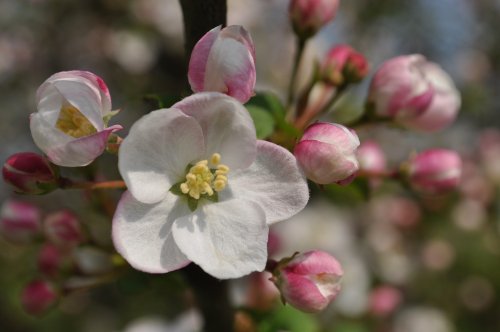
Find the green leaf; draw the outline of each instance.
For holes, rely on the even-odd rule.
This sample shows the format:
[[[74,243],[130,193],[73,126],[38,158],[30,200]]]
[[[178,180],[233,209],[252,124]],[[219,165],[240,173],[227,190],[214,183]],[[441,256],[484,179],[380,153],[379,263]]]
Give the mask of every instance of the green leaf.
[[[264,139],[270,136],[274,131],[275,125],[275,121],[273,117],[269,112],[262,108],[258,106],[253,105],[249,105],[247,108],[254,122],[256,130],[256,134],[258,139]]]
[[[188,206],[191,212],[194,212],[196,209],[198,205],[198,200],[193,198],[189,196],[188,199]]]
[[[259,332],[272,332],[279,331],[302,332],[317,332],[319,328],[318,324],[312,315],[301,312],[288,305],[285,305],[280,308],[270,315],[259,324],[258,329]]]

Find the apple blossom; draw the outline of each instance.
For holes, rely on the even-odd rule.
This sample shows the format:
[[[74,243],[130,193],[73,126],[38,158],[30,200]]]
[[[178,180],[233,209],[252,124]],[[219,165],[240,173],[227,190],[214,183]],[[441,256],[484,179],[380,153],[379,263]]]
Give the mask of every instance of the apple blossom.
[[[16,192],[24,194],[44,194],[58,188],[58,170],[54,165],[50,164],[48,160],[39,154],[28,152],[24,152],[20,153],[17,153],[9,157],[4,164],[2,169],[2,173],[4,181],[12,186]]]
[[[220,279],[240,277],[254,271],[262,271],[266,265],[267,255],[268,228],[270,224],[289,218],[304,208],[309,197],[307,184],[292,154],[280,146],[256,139],[255,127],[247,111],[236,99],[217,92],[206,92],[193,95],[179,102],[169,109],[161,109],[144,116],[133,125],[128,136],[123,140],[119,153],[119,170],[128,188],[119,202],[112,224],[112,236],[117,251],[136,269],[152,273],[164,273],[178,269],[193,261],[208,273]]]
[[[45,243],[41,248],[39,252],[37,261],[38,269],[42,274],[48,277],[52,278],[57,276],[66,264],[68,264],[70,260],[67,252],[64,251],[60,248],[50,243]]]
[[[359,166],[355,154],[356,150],[360,143],[359,139],[355,132],[339,124],[321,122],[317,122],[306,128],[304,135],[294,149],[294,153],[300,165],[308,178],[313,181],[319,184],[344,183],[353,177]]]
[[[408,166],[408,174],[411,185],[417,190],[429,193],[439,193],[455,189],[458,185],[460,181],[462,169],[462,164],[460,156],[454,151],[443,149],[431,149],[422,152],[410,159]]]
[[[385,155],[379,144],[376,142],[371,140],[367,140],[362,142],[360,146],[358,147],[356,156],[360,166],[360,169],[365,172],[376,175],[380,175],[382,173],[386,171],[387,164],[386,160]]]
[[[233,25],[221,29],[221,26],[215,27],[204,35],[193,48],[189,64],[188,77],[191,87],[194,92],[212,91],[224,93],[233,97],[244,103],[250,99],[254,94],[254,89],[256,81],[255,51],[252,39],[250,35],[242,26],[237,25]]]
[[[373,290],[370,296],[370,305],[369,303],[371,313],[377,316],[386,316],[391,314],[398,308],[402,301],[402,293],[396,288],[392,286],[388,285],[383,285],[373,289]]]
[[[104,151],[110,134],[123,128],[119,125],[108,127],[107,123],[114,112],[111,111],[111,98],[107,87],[103,80],[90,72],[82,71],[68,71],[56,73],[49,78],[37,90],[37,106],[38,112],[32,114],[30,118],[30,129],[35,143],[48,157],[53,163],[61,166],[74,167],[88,165]]]
[[[41,218],[39,208],[30,203],[18,201],[5,201],[2,205],[0,213],[0,232],[5,239],[15,243],[25,243],[34,239],[40,232],[40,220]]]
[[[28,284],[24,289],[21,296],[21,302],[24,310],[28,313],[34,315],[39,315],[45,313],[50,307],[54,305],[57,300],[58,296],[52,284],[42,280],[35,280]]]
[[[298,254],[291,258],[285,259],[280,262],[274,273],[273,281],[280,290],[284,300],[296,308],[306,312],[318,312],[322,310],[336,297],[340,290],[340,280],[343,274],[342,268],[339,262],[329,254],[322,251],[314,250],[302,254]]]
[[[348,83],[356,83],[363,79],[367,75],[369,67],[368,63],[365,57],[348,45],[341,44],[343,45],[338,45],[330,49],[323,61],[321,69],[321,76],[323,81],[328,84],[336,86],[344,85]]]
[[[43,222],[44,232],[48,240],[57,245],[63,247],[75,247],[83,241],[83,235],[79,221],[75,215],[71,212],[66,210],[55,212],[46,217]]]
[[[320,29],[335,17],[339,4],[339,0],[292,0],[290,3],[289,12],[294,30],[297,34],[303,38],[308,38],[314,35]]]
[[[389,117],[406,127],[424,131],[434,131],[442,129],[455,120],[461,102],[460,95],[449,75],[436,64],[427,60],[422,55],[414,54],[395,57],[383,63],[374,76],[370,89],[368,100],[375,108],[375,113],[381,117]]]

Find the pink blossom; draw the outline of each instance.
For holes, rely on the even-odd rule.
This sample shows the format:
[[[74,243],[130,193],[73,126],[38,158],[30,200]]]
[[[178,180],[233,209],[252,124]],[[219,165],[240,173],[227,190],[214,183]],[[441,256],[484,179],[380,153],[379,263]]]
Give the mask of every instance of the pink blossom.
[[[387,165],[385,155],[379,144],[377,142],[370,140],[366,140],[368,141],[363,141],[357,150],[357,159],[360,166],[360,170],[368,173],[377,175],[382,173],[386,171]]]
[[[226,94],[235,98],[244,103],[250,99],[254,94],[254,89],[256,80],[255,57],[255,51],[252,39],[250,35],[242,26],[233,25],[222,29],[220,26],[214,28],[205,34],[198,42],[193,49],[189,65],[188,77],[191,87],[194,92],[212,91]]]
[[[359,166],[355,154],[356,150],[360,143],[356,133],[341,125],[331,123],[317,122],[308,127],[300,141],[295,147],[294,154],[307,177],[311,180],[319,184],[344,183],[352,178]]]
[[[16,201],[5,201],[2,206],[0,214],[0,232],[5,239],[15,243],[26,243],[34,239],[40,232],[40,218],[41,218],[39,209],[34,205],[26,202]]]
[[[274,282],[280,290],[284,300],[296,308],[306,312],[318,312],[322,310],[336,297],[340,290],[340,280],[343,274],[343,270],[339,262],[333,257],[327,253],[322,251],[315,250],[294,256],[290,261],[283,260],[279,265],[275,273]]]
[[[296,33],[303,38],[308,38],[315,34],[320,29],[334,18],[337,12],[339,4],[339,0],[293,0],[290,2],[289,13],[293,27]]]
[[[54,166],[50,164],[48,160],[39,154],[28,152],[21,153],[17,153],[9,157],[4,164],[2,169],[2,173],[4,181],[12,186],[17,193],[30,194],[34,195],[47,193],[57,188],[58,186],[58,171]]]
[[[443,149],[430,149],[418,154],[410,159],[408,170],[409,179],[412,186],[417,190],[427,193],[440,193],[457,188],[460,181],[462,170],[462,162],[460,157],[455,151]]]
[[[447,126],[456,118],[461,102],[459,93],[450,77],[438,65],[427,60],[422,55],[412,54],[393,58],[383,63],[374,76],[370,89],[369,102],[373,105],[375,113],[381,117],[389,117],[406,127],[423,131],[437,131]]]
[[[365,57],[348,45],[341,44],[343,45],[338,45],[330,49],[323,62],[321,70],[321,76],[324,82],[335,86],[339,86],[348,83],[354,83],[358,82],[366,76],[369,69],[369,65]]]
[[[21,296],[21,301],[23,308],[28,314],[35,315],[39,315],[45,313],[48,309],[54,305],[58,297],[58,296],[53,286],[49,283],[45,281],[39,280],[35,280],[28,284],[24,289]]]
[[[53,243],[62,247],[72,247],[80,244],[83,240],[83,235],[79,221],[75,215],[72,212],[64,210],[50,214],[45,219],[43,223],[44,232],[47,238]]]
[[[370,310],[374,315],[381,316],[385,316],[389,315],[395,311],[402,302],[402,295],[400,291],[392,286],[385,285],[377,287],[373,290],[370,296]]]

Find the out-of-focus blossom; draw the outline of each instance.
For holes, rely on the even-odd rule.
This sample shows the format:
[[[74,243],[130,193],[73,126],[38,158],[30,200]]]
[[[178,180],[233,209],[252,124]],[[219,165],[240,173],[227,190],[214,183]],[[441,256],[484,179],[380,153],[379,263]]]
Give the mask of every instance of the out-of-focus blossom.
[[[188,74],[189,82],[193,91],[196,92],[211,91],[223,93],[233,97],[244,103],[250,99],[254,94],[254,89],[256,80],[255,53],[254,45],[251,36],[242,26],[237,25],[233,25],[222,29],[219,26],[211,30],[200,39],[193,49],[190,60]]]
[[[359,165],[360,170],[369,174],[380,175],[386,171],[387,164],[384,152],[376,141],[368,140],[362,142],[358,148],[356,154]]]
[[[158,56],[158,47],[143,34],[138,33],[134,31],[121,30],[119,31],[113,31],[108,34],[108,38],[105,45],[107,54],[127,71],[133,74],[145,74],[154,66]]]
[[[2,206],[0,214],[0,232],[5,239],[14,243],[26,243],[34,239],[40,232],[40,220],[41,218],[39,209],[34,205],[26,202],[16,201],[5,201]]]
[[[161,317],[149,316],[138,318],[127,325],[123,332],[193,332],[202,331],[203,320],[199,312],[193,310],[189,310],[176,317],[176,319],[172,321],[167,321]]]
[[[383,63],[376,73],[371,84],[368,102],[375,108],[375,112],[379,117],[392,118],[397,122],[407,127],[423,131],[436,131],[445,127],[455,120],[461,101],[459,93],[450,77],[436,64],[426,60],[423,56],[415,54],[393,58]]]
[[[58,186],[58,171],[54,166],[50,164],[48,160],[39,154],[28,152],[24,152],[22,153],[17,153],[9,157],[4,164],[2,169],[2,173],[4,181],[12,186],[16,192],[24,194],[30,194],[34,195],[47,193],[57,188]]]
[[[365,57],[360,53],[356,51],[351,47],[347,45],[337,45],[329,50],[324,60],[321,68],[320,77],[326,83],[335,86],[339,86],[351,83],[356,83],[362,80],[367,74],[369,69],[369,65]]]
[[[477,201],[473,199],[463,199],[457,203],[453,209],[452,214],[452,219],[456,225],[464,230],[474,231],[479,229],[486,221],[488,217],[487,212],[484,205]]]
[[[431,149],[422,152],[414,156],[409,161],[408,170],[409,181],[414,189],[427,193],[441,193],[456,189],[460,182],[462,170],[462,164],[460,156],[454,151],[445,149]]]
[[[83,241],[83,235],[80,223],[77,217],[70,211],[65,210],[63,211],[55,212],[49,215],[44,219],[43,224],[44,232],[48,240],[57,245],[63,247],[75,247]]]
[[[401,196],[380,196],[371,200],[370,207],[371,217],[376,219],[381,222],[387,221],[396,226],[404,228],[410,228],[415,226],[420,222],[422,215],[420,207],[415,201],[409,198]]]
[[[294,154],[307,177],[311,180],[319,184],[344,183],[352,179],[355,173],[358,169],[358,162],[355,155],[356,150],[360,143],[359,139],[355,132],[341,125],[331,123],[317,122],[308,127],[301,139],[294,149]]]
[[[402,295],[400,291],[396,288],[388,285],[384,285],[378,287],[373,290],[370,296],[370,310],[374,315],[381,316],[386,316],[391,314],[398,308],[401,303],[402,299]]]
[[[339,4],[339,0],[292,0],[290,3],[289,12],[290,18],[295,32],[302,38],[308,38],[314,35],[320,29],[334,18],[337,12]]]
[[[439,239],[434,239],[425,243],[422,249],[421,254],[422,263],[429,269],[434,270],[440,271],[445,270],[454,262],[455,256],[455,251],[449,242]]]
[[[306,312],[318,312],[322,310],[336,297],[340,290],[340,280],[343,274],[343,270],[340,264],[336,259],[326,252],[316,250],[301,254],[297,254],[291,259],[286,258],[281,261],[274,273],[274,282],[279,289],[284,300],[299,310]]]
[[[483,277],[479,276],[470,276],[463,282],[461,284],[459,288],[459,294],[460,298],[463,303],[469,310],[478,311],[483,310],[491,305],[495,299],[495,290],[493,286],[489,280]]]
[[[489,179],[493,180],[496,184],[500,184],[500,131],[497,129],[486,129],[481,133],[479,143],[480,153],[483,165],[485,172]]]
[[[454,330],[450,321],[443,313],[437,309],[430,307],[412,307],[402,311],[395,319],[394,326],[394,332],[401,332],[453,332]]]
[[[248,276],[248,282],[246,294],[246,305],[251,308],[264,311],[269,310],[274,306],[279,298],[280,294],[278,290],[274,285],[270,279],[272,275],[268,272],[264,271],[265,272],[254,272]]]
[[[254,124],[246,109],[235,99],[220,93],[207,92],[191,95],[170,108],[151,112],[135,123],[121,145],[119,155],[119,170],[129,190],[122,196],[113,220],[112,236],[116,249],[134,268],[151,273],[164,273],[178,269],[193,261],[208,273],[222,279],[240,277],[251,272],[264,270],[267,258],[268,225],[293,216],[305,207],[309,196],[307,183],[298,166],[294,156],[285,149],[272,143],[256,140]]]
[[[40,315],[44,313],[54,305],[58,297],[57,293],[52,284],[42,280],[36,280],[28,284],[24,289],[21,296],[21,303],[24,310],[28,313],[32,315]]]
[[[82,273],[89,275],[101,274],[109,272],[113,269],[113,264],[111,255],[108,253],[99,249],[91,247],[83,247],[79,248],[76,248],[73,254],[76,266]]]
[[[61,166],[74,167],[88,165],[104,151],[110,134],[122,128],[119,124],[108,128],[107,123],[113,114],[111,110],[111,100],[108,88],[102,79],[92,73],[84,71],[68,71],[56,73],[49,78],[37,90],[37,106],[38,112],[31,115],[30,122],[31,133],[36,144],[48,157],[50,161]]]
[[[48,243],[41,247],[38,256],[38,262],[37,260],[38,269],[42,274],[50,278],[56,277],[69,261],[68,253],[64,251],[60,248],[52,244]]]
[[[486,206],[492,202],[495,196],[495,189],[494,184],[482,168],[483,165],[479,165],[476,160],[468,158],[464,158],[462,168],[462,177],[458,188],[465,198],[474,200]]]
[[[268,256],[271,257],[281,249],[281,240],[279,236],[274,232],[273,231],[269,231],[268,238],[267,251],[268,249]]]

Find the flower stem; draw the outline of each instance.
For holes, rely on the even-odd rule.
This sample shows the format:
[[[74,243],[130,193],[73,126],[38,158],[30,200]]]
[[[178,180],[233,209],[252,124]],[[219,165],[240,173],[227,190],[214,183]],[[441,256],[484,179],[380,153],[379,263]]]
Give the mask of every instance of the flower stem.
[[[229,332],[234,331],[234,311],[229,301],[228,286],[228,282],[224,280],[219,280],[207,274],[200,268],[194,264],[191,264],[181,270],[186,280],[189,284],[195,295],[198,306],[202,314],[204,322],[204,326],[203,331],[208,332]]]
[[[306,38],[301,37],[297,37],[297,47],[295,55],[292,69],[292,73],[288,88],[286,108],[288,109],[288,117],[291,118],[295,115],[293,113],[294,109],[292,106],[294,99],[294,94],[295,90],[298,71],[307,40]]]
[[[61,179],[60,188],[63,189],[84,189],[88,190],[105,189],[123,189],[127,187],[124,181],[120,180],[111,181],[97,182],[86,181],[82,182],[74,182],[68,179],[63,178]]]

